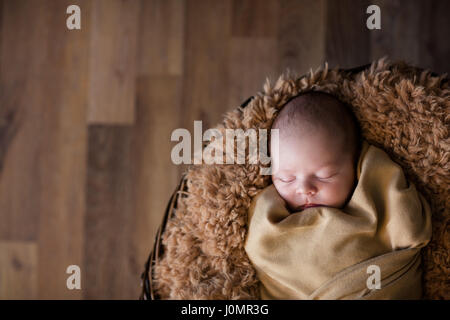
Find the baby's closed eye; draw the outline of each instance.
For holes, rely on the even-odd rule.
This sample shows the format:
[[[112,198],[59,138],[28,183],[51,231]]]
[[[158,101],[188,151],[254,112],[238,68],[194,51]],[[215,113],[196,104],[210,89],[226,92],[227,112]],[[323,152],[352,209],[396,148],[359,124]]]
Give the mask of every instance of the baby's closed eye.
[[[283,178],[285,177],[279,177],[278,180],[282,181],[280,182],[288,183],[293,182],[295,179],[295,177]]]
[[[323,181],[330,180],[335,177],[336,177],[338,173],[329,173],[327,174],[315,175],[314,177],[319,180]],[[290,183],[296,180],[296,177],[279,177],[276,179],[284,183]]]
[[[321,180],[327,180],[332,178],[336,176],[338,174],[336,173],[331,173],[333,174],[321,175],[317,175],[316,177]]]

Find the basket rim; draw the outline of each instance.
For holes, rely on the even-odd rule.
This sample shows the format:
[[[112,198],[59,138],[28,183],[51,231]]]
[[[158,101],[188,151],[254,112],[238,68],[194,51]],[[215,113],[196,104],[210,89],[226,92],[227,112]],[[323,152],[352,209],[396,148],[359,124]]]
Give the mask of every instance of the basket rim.
[[[177,208],[177,202],[180,194],[185,194],[187,191],[187,183],[186,172],[184,172],[181,177],[180,182],[172,194],[166,207],[165,212],[162,218],[162,222],[158,228],[155,238],[153,248],[145,264],[145,269],[141,276],[141,283],[142,291],[139,300],[156,300],[159,298],[155,292],[153,280],[154,272],[154,265],[158,262],[164,251],[162,244],[162,235],[168,221],[170,219],[174,216]]]

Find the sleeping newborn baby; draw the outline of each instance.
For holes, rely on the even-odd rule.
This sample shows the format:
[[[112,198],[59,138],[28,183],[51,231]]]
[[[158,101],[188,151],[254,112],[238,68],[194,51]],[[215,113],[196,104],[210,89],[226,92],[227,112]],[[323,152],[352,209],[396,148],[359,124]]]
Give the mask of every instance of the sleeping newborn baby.
[[[396,163],[381,149],[371,145],[360,137],[358,124],[349,106],[329,94],[322,92],[307,92],[294,97],[283,107],[272,125],[272,129],[279,129],[279,139],[271,139],[269,146],[273,165],[272,184],[257,194],[252,201],[248,214],[248,231],[245,243],[245,250],[257,273],[260,284],[260,293],[262,299],[416,299],[421,297],[420,251],[431,239],[431,215],[429,206],[425,199],[406,178],[400,166]]]
[[[329,94],[318,92],[311,92],[292,99],[282,110],[273,124],[272,129],[279,129],[279,139],[278,152],[271,151],[273,167],[279,169],[273,173],[272,179],[275,187],[280,195],[286,202],[290,210],[296,211],[315,206],[343,207],[351,195],[355,185],[356,175],[356,165],[360,149],[359,129],[353,115],[349,109],[341,102]],[[271,141],[272,147],[277,141]]]

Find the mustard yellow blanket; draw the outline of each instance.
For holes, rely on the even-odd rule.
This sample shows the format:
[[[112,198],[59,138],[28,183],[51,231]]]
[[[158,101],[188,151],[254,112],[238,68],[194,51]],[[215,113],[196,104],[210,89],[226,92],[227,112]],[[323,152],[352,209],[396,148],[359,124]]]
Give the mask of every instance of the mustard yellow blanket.
[[[343,209],[324,207],[312,207],[296,213],[290,213],[273,185],[262,190],[253,200],[249,210],[249,228],[245,244],[245,249],[257,272],[260,282],[261,299],[420,299],[422,294],[420,265],[421,259],[420,251],[431,239],[431,212],[427,201],[405,177],[400,166],[390,159],[384,151],[364,141],[356,170],[358,182],[350,200]]]

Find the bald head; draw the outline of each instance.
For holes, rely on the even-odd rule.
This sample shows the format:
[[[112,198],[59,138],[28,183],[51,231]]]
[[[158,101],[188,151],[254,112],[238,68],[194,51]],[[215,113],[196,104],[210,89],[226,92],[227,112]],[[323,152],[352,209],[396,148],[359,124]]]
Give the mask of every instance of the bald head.
[[[355,117],[349,106],[339,100],[329,93],[313,91],[307,93],[303,93],[291,99],[286,104],[280,112],[272,125],[272,129],[279,129],[279,138],[297,135],[301,137],[316,133],[320,133],[332,137],[343,151],[351,153],[356,160],[359,154],[359,142],[360,138],[359,127]]]

